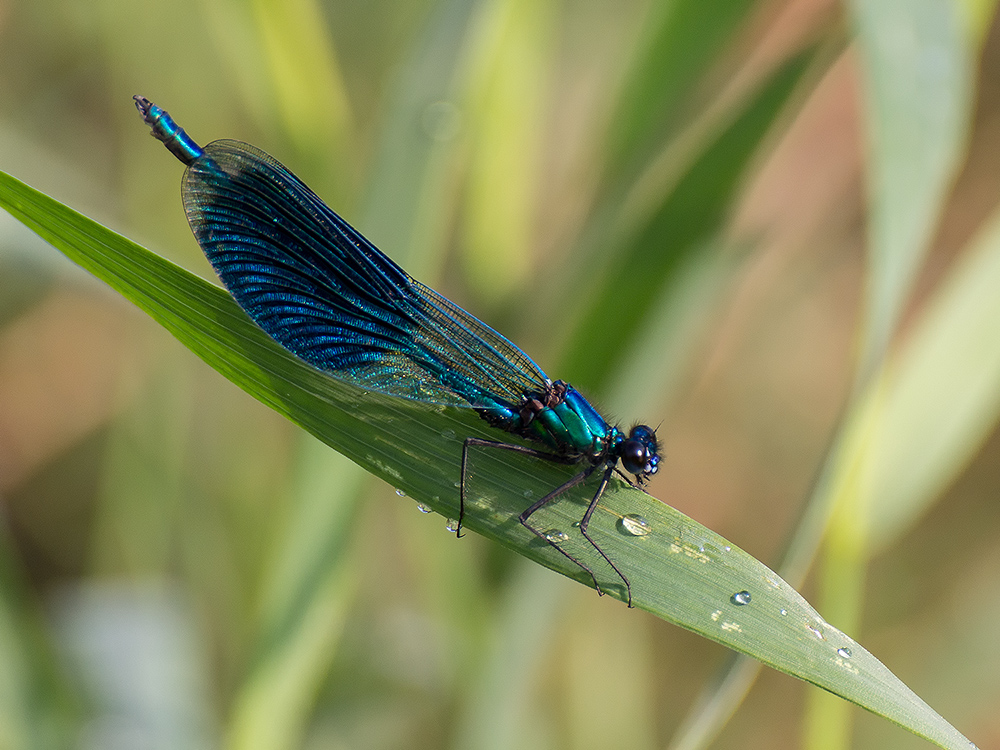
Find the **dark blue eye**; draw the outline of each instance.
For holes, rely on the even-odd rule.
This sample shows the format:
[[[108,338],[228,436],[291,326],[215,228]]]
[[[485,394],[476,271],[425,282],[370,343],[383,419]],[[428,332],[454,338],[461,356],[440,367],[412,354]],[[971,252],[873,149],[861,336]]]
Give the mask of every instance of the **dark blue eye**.
[[[620,458],[622,465],[626,471],[640,477],[646,476],[656,473],[659,461],[655,431],[645,425],[636,425],[631,429],[629,437],[623,443],[620,450]]]
[[[621,454],[621,462],[626,471],[635,475],[640,475],[645,473],[649,458],[647,449],[645,444],[639,440],[630,438],[623,443]]]

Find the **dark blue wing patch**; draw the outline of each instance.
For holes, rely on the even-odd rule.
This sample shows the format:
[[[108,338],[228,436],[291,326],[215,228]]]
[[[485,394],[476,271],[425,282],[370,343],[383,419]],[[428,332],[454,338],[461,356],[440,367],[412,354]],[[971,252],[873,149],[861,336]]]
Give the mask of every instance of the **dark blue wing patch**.
[[[322,202],[307,186],[273,158],[246,143],[222,139],[205,146],[205,154],[189,165],[183,180],[183,201],[192,230],[227,289],[248,314],[267,333],[292,352],[319,369],[367,389],[426,402],[459,406],[490,407],[499,402],[517,408],[526,394],[540,392],[548,380],[539,367],[514,344],[437,293],[414,280]]]

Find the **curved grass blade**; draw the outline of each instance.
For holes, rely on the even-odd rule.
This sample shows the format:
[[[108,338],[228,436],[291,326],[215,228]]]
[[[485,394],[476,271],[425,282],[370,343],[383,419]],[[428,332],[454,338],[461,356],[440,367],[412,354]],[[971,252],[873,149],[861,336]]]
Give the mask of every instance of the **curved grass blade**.
[[[604,272],[600,289],[590,297],[586,311],[577,321],[569,341],[567,358],[562,364],[561,373],[571,381],[596,389],[606,385],[620,350],[634,344],[635,338],[622,336],[622,332],[638,332],[652,307],[695,254],[706,249],[710,239],[718,232],[750,162],[817,54],[811,48],[785,63],[753,97],[711,145],[704,151],[645,221],[615,253],[616,262]],[[620,304],[623,299],[629,299],[629,305]]]
[[[247,319],[225,292],[0,172],[0,204],[34,231],[143,309],[205,361],[242,388],[359,464],[445,515],[457,511],[460,447],[466,435],[489,435],[474,411],[433,407],[364,391],[326,376],[281,349]],[[945,748],[969,748],[969,742],[922,701],[870,653],[820,617],[804,599],[760,562],[678,511],[617,480],[608,489],[589,529],[606,553],[630,570],[635,605],[789,674],[819,686],[888,719]],[[554,570],[586,584],[588,576],[516,522],[527,498],[536,498],[573,472],[573,468],[499,451],[484,452],[475,465],[466,512],[466,526]],[[575,554],[591,563],[607,591],[620,600],[625,594],[611,571],[601,566],[595,552],[573,535],[573,525],[588,497],[586,489],[549,509],[539,522],[565,534]]]
[[[850,6],[861,64],[867,125],[868,241],[864,307],[855,380],[855,395],[863,395],[852,407],[832,455],[833,481],[815,501],[832,509],[825,541],[821,594],[825,607],[852,628],[860,623],[874,528],[872,523],[879,507],[915,506],[922,492],[933,491],[932,482],[917,491],[907,478],[931,478],[912,468],[949,460],[933,439],[929,443],[938,460],[920,463],[928,444],[890,467],[904,472],[886,475],[888,492],[873,492],[870,467],[881,462],[878,444],[886,429],[903,428],[904,436],[890,438],[903,451],[918,431],[913,402],[903,404],[910,413],[891,412],[892,403],[883,401],[887,384],[884,362],[919,269],[927,253],[969,139],[975,76],[972,39],[963,8],[958,4],[890,1],[879,3],[852,2]],[[810,696],[806,714],[806,736],[826,747],[847,747],[851,725],[842,705],[823,696]],[[930,427],[935,436],[948,431],[946,417]],[[918,372],[916,381],[925,380],[936,368],[929,366]],[[952,400],[939,393],[934,395],[938,404]],[[897,487],[907,495],[901,504]],[[880,451],[892,457],[894,449]]]
[[[0,531],[0,663],[5,664],[0,676],[0,748],[22,748],[26,750],[41,750],[54,747],[69,747],[71,740],[71,719],[74,710],[72,693],[56,665],[56,661],[38,634],[45,631],[44,619],[24,588],[25,573],[20,570],[12,552],[16,546],[4,529]]]
[[[643,24],[646,42],[632,65],[620,97],[609,138],[609,168],[623,174],[647,157],[654,144],[664,136],[664,124],[675,125],[678,115],[684,108],[679,105],[727,41],[754,7],[752,0],[683,0],[679,2],[653,4]]]
[[[867,306],[862,355],[862,380],[877,366],[892,338],[916,275],[927,252],[969,138],[975,77],[972,39],[968,33],[968,21],[960,4],[928,2],[909,3],[894,0],[880,3],[853,2],[849,4],[863,64],[869,166],[867,172],[870,211],[866,295]]]

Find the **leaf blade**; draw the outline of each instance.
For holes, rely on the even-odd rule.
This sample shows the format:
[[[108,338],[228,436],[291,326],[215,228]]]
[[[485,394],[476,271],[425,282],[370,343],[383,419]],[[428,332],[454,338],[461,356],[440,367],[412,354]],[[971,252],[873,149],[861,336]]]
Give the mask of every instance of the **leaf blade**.
[[[463,435],[492,435],[470,409],[428,409],[423,405],[365,393],[323,375],[281,349],[250,322],[226,293],[8,176],[0,172],[0,205],[149,313],[192,350],[229,379],[368,470],[392,482],[445,515],[455,512],[458,463]],[[680,512],[620,481],[609,485],[589,530],[609,555],[628,568],[637,606],[787,673],[827,689],[946,748],[967,748],[969,743],[869,653],[828,623],[795,591],[762,563]],[[574,469],[495,450],[477,460],[466,516],[469,528],[567,576],[585,583],[587,576],[519,525],[516,516],[528,498],[555,486]],[[586,496],[570,498],[540,512],[539,522],[568,530],[581,515]],[[580,538],[570,537],[575,553],[593,563],[608,591],[620,598],[625,594],[607,571],[602,572]],[[621,517],[638,511],[648,520],[651,533],[635,535],[620,523]],[[739,594],[746,591],[750,597],[742,604]]]

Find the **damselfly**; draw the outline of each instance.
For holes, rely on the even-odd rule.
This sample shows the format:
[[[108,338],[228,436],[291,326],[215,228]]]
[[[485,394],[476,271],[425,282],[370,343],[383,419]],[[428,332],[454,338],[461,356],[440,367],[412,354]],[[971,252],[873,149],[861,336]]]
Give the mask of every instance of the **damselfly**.
[[[621,464],[640,487],[657,469],[659,460],[655,430],[637,424],[627,433],[608,423],[580,393],[563,381],[552,381],[525,353],[497,332],[434,291],[413,279],[327,206],[289,170],[255,147],[234,140],[219,140],[201,148],[162,109],[136,95],[135,104],[153,133],[187,167],[183,181],[183,203],[194,235],[228,291],[259,327],[295,355],[330,375],[384,394],[442,405],[474,409],[491,427],[539,446],[469,437],[464,441],[461,462],[458,532],[464,517],[470,448],[479,447],[507,450],[565,464],[580,464],[582,471],[526,508],[518,517],[521,524],[588,573],[601,594],[595,571],[530,522],[534,513],[598,471],[601,479],[577,528],[624,583],[630,607],[632,601],[630,581],[587,532],[591,518],[611,478]]]

